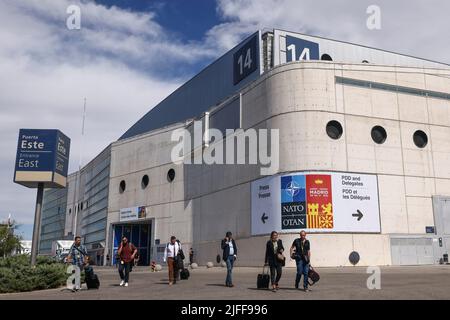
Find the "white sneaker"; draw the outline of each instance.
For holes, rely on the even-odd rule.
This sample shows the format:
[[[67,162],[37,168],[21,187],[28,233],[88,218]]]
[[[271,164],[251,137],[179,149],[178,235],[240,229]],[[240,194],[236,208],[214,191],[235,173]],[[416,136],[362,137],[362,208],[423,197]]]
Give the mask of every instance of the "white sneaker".
[[[123,286],[124,285],[124,281],[123,280],[120,282],[120,286]]]
[[[124,286],[127,287],[128,287],[128,282],[126,282]]]

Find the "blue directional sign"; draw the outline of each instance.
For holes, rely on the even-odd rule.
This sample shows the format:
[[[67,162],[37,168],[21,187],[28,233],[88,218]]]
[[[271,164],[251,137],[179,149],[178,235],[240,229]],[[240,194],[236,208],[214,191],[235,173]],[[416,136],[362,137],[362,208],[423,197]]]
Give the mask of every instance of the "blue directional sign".
[[[52,129],[20,129],[18,143],[16,158],[14,178],[14,182],[18,183],[31,188],[36,188],[39,183],[44,183],[45,188],[66,187],[66,179],[68,171],[70,144],[70,139],[58,130]]]

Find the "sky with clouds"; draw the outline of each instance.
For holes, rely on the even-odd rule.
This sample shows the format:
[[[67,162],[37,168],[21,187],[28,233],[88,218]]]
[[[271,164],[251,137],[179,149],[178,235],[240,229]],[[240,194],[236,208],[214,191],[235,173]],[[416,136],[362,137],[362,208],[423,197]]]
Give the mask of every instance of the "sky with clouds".
[[[127,0],[0,0],[0,151],[0,220],[6,219],[9,212],[18,223],[28,225],[33,223],[35,191],[12,183],[18,128],[58,128],[72,139],[70,173],[77,169],[81,151],[84,164],[121,135],[137,120],[166,96],[204,67],[259,28],[278,28],[362,44],[439,61],[450,63],[449,19],[450,1],[446,0],[321,0],[169,0],[165,1]],[[66,26],[67,8],[75,3],[81,10],[81,30],[69,30]],[[381,30],[369,30],[366,26],[368,5],[378,5],[381,10]],[[87,99],[87,117],[85,127],[85,140],[81,139],[81,122],[84,97]]]

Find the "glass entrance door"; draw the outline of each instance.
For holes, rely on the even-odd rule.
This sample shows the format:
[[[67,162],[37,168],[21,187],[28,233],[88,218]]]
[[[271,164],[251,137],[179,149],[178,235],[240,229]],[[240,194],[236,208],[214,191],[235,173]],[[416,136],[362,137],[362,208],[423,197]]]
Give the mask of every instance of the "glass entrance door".
[[[138,265],[148,266],[150,263],[151,244],[150,240],[151,236],[151,224],[127,224],[123,225],[115,225],[114,230],[113,239],[114,237],[113,252],[114,253],[113,257],[116,257],[119,245],[123,236],[126,236],[129,241],[134,245],[135,245],[139,253],[139,258]],[[119,262],[114,259],[113,264],[115,265]]]

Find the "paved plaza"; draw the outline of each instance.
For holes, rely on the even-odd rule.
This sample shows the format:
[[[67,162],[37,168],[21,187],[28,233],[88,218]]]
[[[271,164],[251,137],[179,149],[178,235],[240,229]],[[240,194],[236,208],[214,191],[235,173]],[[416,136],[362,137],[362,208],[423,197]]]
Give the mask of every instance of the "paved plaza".
[[[148,299],[152,300],[181,299],[215,299],[219,300],[240,299],[252,300],[257,299],[347,299],[450,299],[450,265],[436,266],[381,267],[381,290],[368,290],[367,285],[367,280],[370,275],[365,267],[323,268],[316,268],[322,279],[315,285],[311,287],[312,291],[307,293],[293,288],[295,273],[295,268],[284,268],[279,291],[275,293],[267,290],[256,290],[256,278],[262,268],[253,268],[235,267],[233,274],[235,288],[228,288],[224,286],[226,269],[219,267],[209,269],[202,267],[191,271],[191,277],[172,286],[168,286],[168,277],[165,269],[160,272],[150,272],[147,267],[137,267],[130,275],[130,287],[119,287],[119,277],[116,269],[111,267],[97,267],[96,270],[101,282],[100,290],[86,290],[84,285],[81,291],[74,293],[63,288],[31,292],[8,294],[0,294],[0,300],[9,299],[36,299],[49,300],[68,299]]]

